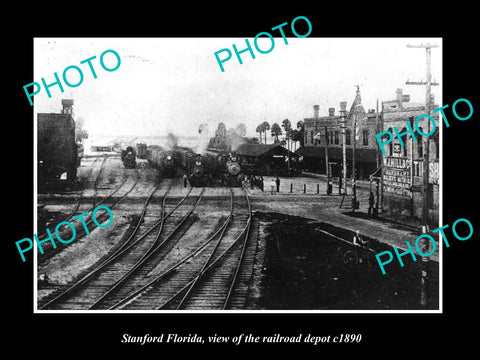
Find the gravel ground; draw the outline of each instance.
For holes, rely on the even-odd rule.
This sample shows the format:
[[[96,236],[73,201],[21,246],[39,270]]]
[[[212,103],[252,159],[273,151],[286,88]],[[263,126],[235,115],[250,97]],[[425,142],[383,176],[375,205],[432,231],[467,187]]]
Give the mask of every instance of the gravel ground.
[[[260,290],[255,296],[255,301],[250,306],[260,309],[283,310],[397,310],[438,309],[438,263],[431,261],[427,266],[429,276],[426,288],[427,304],[424,308],[420,303],[421,293],[421,263],[405,260],[405,267],[396,266],[389,268],[386,275],[382,275],[378,266],[370,266],[365,262],[352,267],[346,266],[342,260],[343,253],[355,247],[325,234],[322,230],[343,238],[351,238],[351,233],[347,230],[324,223],[303,218],[276,213],[255,213],[261,224],[261,238],[259,243],[265,245],[265,256],[262,262],[261,270],[256,272]],[[389,246],[369,238],[371,246],[376,251],[392,250]]]

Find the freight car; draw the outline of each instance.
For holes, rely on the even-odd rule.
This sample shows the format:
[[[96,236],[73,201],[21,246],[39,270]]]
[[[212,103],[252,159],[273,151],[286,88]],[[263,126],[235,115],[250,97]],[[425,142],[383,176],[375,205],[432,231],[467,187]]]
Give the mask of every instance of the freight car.
[[[125,168],[132,169],[136,168],[136,155],[135,151],[132,146],[127,146],[126,150],[122,150],[121,155],[121,159]]]
[[[137,157],[140,159],[146,159],[147,157],[146,158],[147,152],[146,154],[147,146],[145,143],[139,143],[137,144],[136,145],[136,149]]]
[[[38,189],[46,189],[54,187],[74,186],[77,174],[77,167],[80,166],[83,148],[75,142],[75,122],[71,114],[67,113],[58,114],[52,113],[37,113],[38,131],[37,151],[38,169]]]
[[[113,152],[113,147],[111,146],[100,146],[92,145],[90,148],[91,152]]]

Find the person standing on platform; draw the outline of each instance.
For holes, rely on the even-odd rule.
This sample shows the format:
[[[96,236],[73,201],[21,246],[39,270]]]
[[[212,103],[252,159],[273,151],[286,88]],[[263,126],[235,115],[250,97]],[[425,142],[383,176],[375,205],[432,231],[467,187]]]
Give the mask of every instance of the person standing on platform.
[[[369,217],[371,215],[372,211],[372,210],[374,207],[374,202],[375,200],[374,195],[372,191],[370,191],[368,202],[369,202],[368,213]]]
[[[278,176],[277,177],[275,181],[276,185],[276,191],[279,192],[280,190],[280,180]]]
[[[271,195],[275,195],[276,182],[275,179],[272,178],[271,182],[270,186],[271,184]]]

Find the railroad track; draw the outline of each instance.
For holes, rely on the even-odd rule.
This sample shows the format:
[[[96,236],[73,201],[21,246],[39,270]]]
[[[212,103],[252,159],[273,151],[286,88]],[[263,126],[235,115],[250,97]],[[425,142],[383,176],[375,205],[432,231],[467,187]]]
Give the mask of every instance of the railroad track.
[[[183,203],[193,202],[194,209],[203,195],[203,189],[195,199],[189,198],[190,191],[168,211],[166,202],[168,190],[163,195],[161,215],[159,220],[155,221],[149,220],[149,224],[142,227],[143,231],[139,231],[140,225],[144,220],[148,205],[153,194],[158,190],[157,186],[144,203],[144,208],[135,228],[128,237],[119,247],[86,273],[81,275],[78,280],[52,297],[39,308],[42,309],[93,309],[105,302],[113,293],[117,293],[132,276],[150,253],[163,245],[166,241],[160,241],[160,237],[163,231],[167,229],[165,222]],[[190,210],[184,217],[188,218],[194,210]]]
[[[87,210],[84,209],[79,211],[81,199],[78,200],[74,211],[71,212],[68,217],[61,221],[71,221],[74,215],[89,212],[89,216],[85,222],[85,225],[89,232],[96,227],[90,214],[94,208],[103,205],[112,210],[115,206],[118,203],[130,194],[137,184],[139,180],[138,169],[131,170],[123,169],[123,173],[122,180],[118,186],[106,196],[97,202],[97,192],[98,180],[101,170],[98,173],[95,181],[93,201],[93,206],[87,204]],[[56,252],[51,242],[47,241],[42,244],[42,248],[44,252],[41,258],[42,263],[56,254]],[[78,220],[71,223],[74,225],[76,234],[75,239],[78,239],[87,234],[81,221]],[[59,229],[59,236],[63,239],[70,239],[72,236],[72,230],[70,226],[65,225]],[[96,217],[97,221],[101,223],[109,216],[105,212],[104,214]],[[38,237],[40,241],[47,239],[48,235],[44,234]],[[104,157],[101,167],[104,167],[106,157]],[[61,244],[60,246],[64,247],[70,245],[70,244]],[[134,176],[130,176],[129,172],[134,174]]]
[[[93,162],[88,168],[87,173],[81,176],[80,184],[81,192],[76,200],[75,204],[71,211],[65,216],[57,216],[49,221],[51,223],[56,224],[65,221],[71,220],[72,218],[77,212],[82,202],[83,197],[86,189],[86,185],[91,177],[94,169],[97,167],[97,163],[100,163],[100,168],[96,170],[95,180],[93,183],[95,188],[98,181],[98,179],[102,171],[104,165],[105,157],[101,163],[101,157],[96,157]],[[43,236],[39,236],[39,240],[46,238],[44,234]]]
[[[242,193],[241,200],[236,196],[230,188],[230,212],[218,225],[210,236],[202,241],[184,257],[172,263],[161,271],[152,271],[145,276],[150,278],[146,284],[132,291],[120,301],[108,308],[111,309],[123,309],[127,310],[178,309],[200,310],[209,309],[242,309],[248,294],[248,286],[252,273],[255,251],[250,234],[252,215],[249,199],[247,193]]]

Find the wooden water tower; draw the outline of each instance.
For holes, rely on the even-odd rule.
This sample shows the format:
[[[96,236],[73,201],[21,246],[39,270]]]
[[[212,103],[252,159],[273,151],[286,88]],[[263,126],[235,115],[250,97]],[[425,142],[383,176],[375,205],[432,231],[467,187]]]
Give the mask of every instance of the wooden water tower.
[[[73,116],[73,108],[74,100],[72,99],[62,99],[62,104],[63,108],[62,110],[62,114],[69,114]]]

